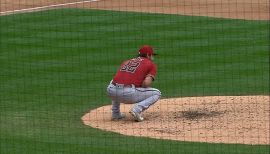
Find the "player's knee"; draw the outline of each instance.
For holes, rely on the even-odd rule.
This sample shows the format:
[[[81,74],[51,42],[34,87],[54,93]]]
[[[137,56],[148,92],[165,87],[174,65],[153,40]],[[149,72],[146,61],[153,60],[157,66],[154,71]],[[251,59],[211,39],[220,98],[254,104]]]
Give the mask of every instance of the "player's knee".
[[[162,94],[161,94],[160,90],[156,89],[155,91],[155,95],[159,96],[157,97],[160,98]]]

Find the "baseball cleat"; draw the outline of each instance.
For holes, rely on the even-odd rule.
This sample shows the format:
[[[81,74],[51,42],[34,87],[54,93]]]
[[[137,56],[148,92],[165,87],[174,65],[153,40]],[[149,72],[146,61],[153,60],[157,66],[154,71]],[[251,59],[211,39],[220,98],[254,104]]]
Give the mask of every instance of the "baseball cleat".
[[[135,121],[140,122],[144,120],[144,119],[141,114],[136,112],[131,109],[129,112],[129,113],[134,117]]]
[[[112,115],[112,116],[111,120],[115,121],[120,120],[125,118],[127,116],[123,113],[118,114],[120,115]]]

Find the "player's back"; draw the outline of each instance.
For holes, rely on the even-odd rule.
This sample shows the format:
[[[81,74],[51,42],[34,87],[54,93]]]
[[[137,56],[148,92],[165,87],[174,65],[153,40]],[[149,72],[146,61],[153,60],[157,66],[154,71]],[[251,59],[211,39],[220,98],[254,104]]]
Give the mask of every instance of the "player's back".
[[[133,84],[134,85],[137,87],[139,87],[141,86],[143,81],[148,74],[155,76],[156,72],[156,65],[150,60],[146,58],[142,57],[137,57],[123,62],[120,67],[113,79],[113,81],[120,84],[129,85]]]

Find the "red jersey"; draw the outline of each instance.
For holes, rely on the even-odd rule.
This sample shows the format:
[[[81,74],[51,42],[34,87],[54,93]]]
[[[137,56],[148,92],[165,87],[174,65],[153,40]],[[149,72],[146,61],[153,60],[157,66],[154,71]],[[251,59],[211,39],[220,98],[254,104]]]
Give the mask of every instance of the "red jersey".
[[[150,60],[146,58],[142,57],[137,57],[123,62],[120,67],[113,79],[113,82],[120,84],[129,85],[133,84],[134,85],[137,87],[141,87],[142,85],[142,83],[146,77],[146,76],[150,76],[154,79],[155,76],[157,71],[156,65]]]

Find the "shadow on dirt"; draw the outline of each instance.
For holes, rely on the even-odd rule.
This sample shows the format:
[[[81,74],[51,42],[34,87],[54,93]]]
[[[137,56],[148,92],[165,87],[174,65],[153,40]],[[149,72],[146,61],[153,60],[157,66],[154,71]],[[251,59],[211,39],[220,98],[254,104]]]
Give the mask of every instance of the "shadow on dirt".
[[[211,118],[220,116],[226,112],[216,111],[211,111],[195,110],[191,110],[189,111],[184,111],[178,112],[178,116],[174,118],[184,118],[188,120],[196,120],[204,118]]]

